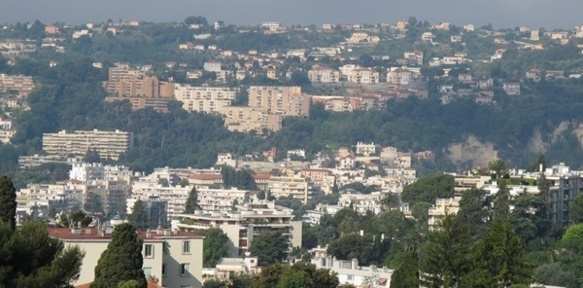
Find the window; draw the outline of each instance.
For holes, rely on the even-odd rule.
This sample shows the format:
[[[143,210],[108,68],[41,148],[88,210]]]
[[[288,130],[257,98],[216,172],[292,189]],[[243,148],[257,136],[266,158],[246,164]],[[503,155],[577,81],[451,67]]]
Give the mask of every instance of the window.
[[[162,276],[166,276],[166,265],[168,264],[164,263],[163,262],[162,269]]]
[[[190,252],[190,241],[183,241],[183,254],[189,254]]]
[[[154,255],[154,248],[152,244],[146,244],[145,246],[144,253],[144,257],[153,257]]]
[[[169,244],[166,242],[164,242],[163,245],[163,252],[166,254],[170,253],[169,252]]]
[[[180,275],[183,276],[187,276],[189,272],[188,273],[189,269],[189,263],[182,263],[180,269]]]
[[[152,268],[150,267],[144,267],[143,270],[146,277],[147,279],[150,276],[152,276]]]

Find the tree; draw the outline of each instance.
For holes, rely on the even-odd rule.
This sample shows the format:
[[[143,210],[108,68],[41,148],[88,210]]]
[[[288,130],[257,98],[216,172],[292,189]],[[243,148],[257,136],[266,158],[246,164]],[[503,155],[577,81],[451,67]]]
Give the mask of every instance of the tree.
[[[0,220],[0,287],[30,287],[34,288],[51,287],[71,287],[73,281],[78,279],[81,265],[84,254],[78,247],[70,247],[65,249],[62,240],[50,237],[46,227],[42,222],[34,221],[27,221],[17,230],[12,229],[11,224]]]
[[[421,266],[421,270],[424,272],[421,278],[421,284],[426,287],[465,287],[464,283],[467,279],[468,274],[471,268],[470,263],[470,238],[467,226],[459,221],[454,215],[447,215],[441,219],[441,224],[438,231],[433,232],[429,237],[429,241],[423,250],[425,259]]]
[[[583,222],[583,194],[581,194],[574,199],[572,205],[570,209],[571,213],[572,220],[576,223],[580,223]]]
[[[496,159],[488,163],[488,167],[493,173],[494,171],[493,175],[495,179],[499,179],[506,175],[508,172],[509,168],[507,163],[499,159]]]
[[[506,184],[506,181],[502,181],[499,185],[499,189],[495,196],[494,202],[493,213],[493,218],[495,219],[498,217],[507,217],[510,213],[510,207],[512,203],[510,192]]]
[[[192,214],[197,210],[201,210],[201,208],[198,203],[198,193],[196,189],[196,187],[193,187],[190,192],[185,205],[185,209],[183,213],[186,214]]]
[[[139,282],[139,288],[145,288],[147,285],[145,275],[142,269],[143,264],[142,249],[143,241],[137,238],[136,229],[132,224],[125,223],[116,226],[112,234],[112,238],[107,248],[102,254],[95,269],[95,279],[91,287],[94,288],[103,288],[116,287],[119,283],[131,280],[135,280]]]
[[[408,288],[419,287],[419,266],[417,258],[415,251],[407,251],[403,257],[402,262],[394,272],[391,279],[390,287],[395,288]]]
[[[60,223],[60,226],[65,227],[79,227],[83,228],[88,227],[88,226],[93,220],[93,218],[85,213],[85,212],[81,210],[76,210],[78,211],[74,211],[69,214],[61,214],[59,219]]]
[[[433,206],[431,203],[423,202],[422,201],[414,204],[411,209],[411,213],[412,215],[418,223],[427,224],[428,218],[428,213],[429,209]]]
[[[575,224],[570,226],[562,237],[560,243],[563,249],[562,256],[562,261],[567,269],[569,271],[575,274],[579,279],[583,278],[583,224]]]
[[[358,259],[359,263],[363,265],[369,265],[373,261],[375,256],[383,256],[381,255],[374,255],[373,247],[372,238],[367,238],[359,235],[359,234],[354,233],[352,234],[344,235],[339,239],[331,242],[328,246],[327,250],[327,254],[335,257],[342,260],[351,260],[355,258]]]
[[[128,215],[128,219],[129,223],[133,225],[137,230],[145,230],[149,228],[151,228],[149,223],[148,214],[146,210],[146,206],[144,202],[138,199],[134,204],[133,208],[132,213]]]
[[[4,176],[0,176],[0,221],[4,222],[9,223],[13,230],[16,226],[16,205],[17,207],[16,198],[16,190],[12,182],[11,178]]]
[[[481,274],[481,279],[473,279],[479,283],[488,283],[487,287],[494,287],[499,286],[504,287],[508,287],[515,284],[531,284],[533,273],[532,268],[525,256],[524,248],[520,238],[514,231],[511,223],[507,220],[503,218],[496,218],[488,230],[478,242],[473,252],[476,265],[479,272],[473,274],[477,277]]]
[[[229,239],[227,235],[219,228],[209,228],[205,233],[205,238],[203,242],[203,267],[215,267],[221,258],[228,255],[228,247]]]
[[[408,18],[408,24],[411,28],[415,27],[418,21],[417,21],[416,17],[415,17],[412,16]]]
[[[421,201],[429,203],[435,203],[436,198],[448,198],[453,197],[454,193],[455,181],[453,176],[446,174],[435,174],[420,179],[417,181],[404,187],[402,194],[401,194],[403,202],[407,202],[411,205],[413,205],[417,202]]]
[[[481,236],[486,230],[491,217],[491,199],[487,196],[487,192],[485,190],[473,188],[463,192],[463,196],[459,203],[460,208],[457,215],[459,219],[469,227],[471,235],[476,238]]]
[[[266,266],[280,261],[284,259],[286,255],[286,251],[288,247],[288,241],[281,233],[277,232],[266,232],[254,238],[249,249],[250,254],[258,257],[258,264],[261,266]]]

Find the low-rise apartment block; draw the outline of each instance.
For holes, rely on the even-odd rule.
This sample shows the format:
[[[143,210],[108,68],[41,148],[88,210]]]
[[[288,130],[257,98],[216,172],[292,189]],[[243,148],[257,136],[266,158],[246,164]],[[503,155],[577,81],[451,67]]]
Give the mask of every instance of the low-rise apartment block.
[[[183,103],[183,109],[189,111],[193,111],[211,113],[222,113],[224,108],[231,105],[232,101],[236,98],[237,89],[225,87],[198,87],[182,84],[175,84],[175,98]]]
[[[155,230],[153,231],[140,231],[137,236],[143,240],[143,269],[146,277],[154,277],[159,280],[159,284],[165,287],[196,288],[202,287],[203,245],[203,237],[194,234],[189,232],[164,230]],[[95,277],[94,270],[102,253],[106,250],[111,238],[111,228],[105,229],[88,228],[84,229],[49,228],[49,235],[63,241],[66,247],[77,246],[85,253],[82,263],[79,277],[72,285],[79,285],[93,282]]]
[[[325,67],[319,67],[311,69],[308,73],[308,76],[311,82],[314,83],[336,83],[340,81],[340,72],[334,69]]]
[[[231,131],[248,132],[253,130],[260,134],[266,129],[272,131],[277,131],[281,129],[283,116],[279,114],[272,114],[259,110],[256,108],[250,107],[228,106],[223,109],[223,115],[226,128]]]
[[[289,197],[301,200],[304,204],[308,202],[311,198],[314,192],[313,181],[308,178],[300,177],[292,176],[294,177],[280,176],[273,176],[269,178],[268,187],[269,192],[270,190],[270,194],[276,198],[283,197]]]
[[[301,87],[297,86],[251,86],[249,89],[249,106],[263,112],[288,116],[303,116],[305,117],[309,115],[310,101],[309,97],[305,95],[302,95]]]
[[[92,131],[77,130],[70,134],[64,130],[57,133],[43,133],[43,150],[50,155],[58,155],[64,157],[72,154],[74,155],[83,156],[89,151],[95,151],[99,154],[101,159],[105,159],[118,160],[121,154],[126,152],[133,147],[134,140],[133,133],[118,130],[112,131],[101,131],[96,129]]]
[[[379,82],[379,73],[369,68],[358,68],[360,69],[356,69],[352,70],[348,76],[348,81],[359,84],[375,84]]]
[[[266,232],[281,232],[288,240],[289,252],[295,247],[301,247],[302,229],[302,221],[293,221],[293,210],[291,209],[276,205],[272,202],[261,202],[235,206],[236,211],[224,212],[211,212],[195,211],[195,214],[185,214],[177,215],[173,223],[173,227],[183,230],[205,230],[211,228],[220,228],[229,237],[230,241],[229,253],[233,256],[243,256],[248,250],[254,238]]]
[[[33,80],[31,76],[13,75],[0,74],[0,91],[6,93],[13,93],[17,94],[17,96],[21,97],[25,97],[29,95],[33,91],[35,87]]]

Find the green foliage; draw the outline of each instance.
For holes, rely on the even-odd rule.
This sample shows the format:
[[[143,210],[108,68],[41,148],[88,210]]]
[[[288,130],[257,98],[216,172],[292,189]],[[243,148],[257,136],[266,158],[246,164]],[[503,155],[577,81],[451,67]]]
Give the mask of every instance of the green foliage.
[[[193,186],[193,187],[189,193],[189,195],[185,204],[185,209],[183,213],[186,214],[192,214],[197,210],[201,210],[201,208],[198,203],[198,194],[196,189],[197,188]]]
[[[146,203],[138,199],[134,204],[132,211],[132,213],[128,215],[128,222],[132,225],[138,230],[145,230],[149,228],[158,228],[156,227],[150,227],[150,223],[148,218],[148,214],[146,210]]]
[[[583,222],[583,194],[578,196],[574,199],[570,209],[572,219],[575,223],[579,223]]]
[[[14,229],[16,225],[16,191],[12,182],[11,178],[4,176],[0,176],[0,221],[7,223]]]
[[[359,263],[364,266],[368,266],[374,260],[374,257],[380,255],[374,255],[372,237],[369,238],[361,236],[357,234],[349,234],[343,236],[337,240],[333,241],[328,245],[327,254],[335,257],[341,260],[347,260],[358,259]]]
[[[463,287],[467,280],[467,276],[471,270],[470,246],[471,246],[469,231],[466,225],[459,222],[455,216],[447,215],[441,221],[440,229],[430,235],[429,241],[423,250],[425,260],[421,263],[421,270],[423,273],[421,281],[422,285],[428,287]]]
[[[485,190],[477,189],[470,189],[463,192],[463,196],[459,203],[460,209],[457,215],[460,221],[466,224],[470,230],[470,234],[474,237],[479,237],[484,233],[488,226],[489,219],[491,218],[491,199],[487,196],[487,192]]]
[[[250,170],[246,169],[235,170],[235,169],[229,166],[222,166],[221,171],[223,178],[223,183],[226,188],[235,187],[239,189],[252,190],[257,190],[257,186],[255,181]]]
[[[280,261],[284,259],[286,255],[286,251],[288,248],[288,242],[286,238],[280,233],[276,232],[267,232],[253,238],[249,251],[252,255],[258,257],[258,264],[261,266],[266,266]]]
[[[127,281],[123,281],[119,283],[116,287],[119,288],[139,288],[140,283],[138,281],[134,280],[129,280]]]
[[[50,237],[46,227],[40,222],[25,222],[18,230],[13,230],[8,222],[0,221],[0,287],[34,288],[51,287],[68,287],[79,277],[80,269],[84,253],[77,247],[64,248],[63,241]]]
[[[142,247],[143,241],[137,238],[136,229],[133,225],[125,223],[116,226],[112,234],[112,238],[107,248],[102,254],[95,269],[95,279],[91,286],[93,288],[105,288],[114,287],[123,282],[131,280],[135,280],[139,283],[138,288],[144,288],[147,286],[146,279],[142,268],[143,264]]]
[[[338,287],[339,283],[338,279],[335,273],[327,269],[317,269],[315,265],[303,262],[299,262],[291,266],[285,267],[280,264],[272,265],[264,268],[261,273],[254,279],[251,287],[256,288],[270,288],[275,287],[288,288],[334,288]]]
[[[536,268],[535,273],[539,282],[547,285],[560,286],[570,288],[579,288],[580,286],[579,281],[576,277],[572,272],[568,272],[563,269],[559,263],[553,263],[551,264],[545,264],[540,266]]]
[[[63,227],[69,228],[70,227],[79,227],[83,228],[88,227],[88,225],[92,222],[93,218],[85,213],[85,212],[81,210],[76,210],[78,211],[74,211],[69,214],[64,213],[60,215],[59,221],[60,226]]]
[[[391,277],[390,287],[395,288],[408,288],[419,287],[419,266],[417,258],[415,251],[409,251],[405,253],[405,254],[399,267],[396,269]]]
[[[523,284],[527,285],[531,283],[533,273],[531,264],[526,260],[524,248],[521,239],[513,230],[512,224],[509,221],[502,218],[496,218],[490,227],[476,245],[473,252],[476,265],[474,269],[480,272],[472,274],[475,276],[480,275],[481,279],[474,278],[475,283],[479,283],[487,287],[491,287],[499,285],[506,287],[516,284]]]
[[[203,267],[215,267],[218,263],[222,257],[228,256],[229,237],[219,228],[211,228],[205,231],[205,238],[203,242]]]
[[[403,189],[402,196],[403,201],[413,205],[417,202],[421,201],[429,203],[435,203],[436,198],[449,198],[453,196],[455,183],[453,176],[446,174],[438,174],[425,177],[407,186]]]
[[[418,223],[426,224],[428,220],[428,214],[429,210],[433,205],[433,204],[425,202],[417,202],[412,206],[411,211],[412,216],[415,218]]]

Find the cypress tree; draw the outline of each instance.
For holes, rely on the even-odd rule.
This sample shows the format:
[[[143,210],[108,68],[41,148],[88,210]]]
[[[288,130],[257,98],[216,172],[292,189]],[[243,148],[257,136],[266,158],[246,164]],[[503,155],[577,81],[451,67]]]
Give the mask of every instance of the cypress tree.
[[[150,228],[148,216],[147,211],[146,213],[144,202],[140,200],[137,200],[134,205],[133,208],[132,212],[128,217],[128,219],[129,223],[135,226],[137,230],[145,230],[149,228]]]
[[[197,187],[193,187],[190,192],[185,205],[185,209],[183,213],[186,214],[193,214],[195,210],[201,210],[201,208],[198,203],[198,194],[196,188]]]
[[[136,280],[139,284],[139,288],[146,288],[147,286],[145,275],[142,269],[143,263],[142,249],[143,241],[137,238],[136,229],[133,225],[126,223],[116,226],[112,235],[112,239],[107,248],[102,254],[95,269],[95,279],[91,286],[93,288],[105,288],[116,287],[120,283],[126,282],[130,280]]]
[[[10,224],[12,229],[14,229],[16,225],[16,195],[16,191],[12,182],[11,178],[4,176],[0,176],[0,220]]]

